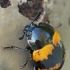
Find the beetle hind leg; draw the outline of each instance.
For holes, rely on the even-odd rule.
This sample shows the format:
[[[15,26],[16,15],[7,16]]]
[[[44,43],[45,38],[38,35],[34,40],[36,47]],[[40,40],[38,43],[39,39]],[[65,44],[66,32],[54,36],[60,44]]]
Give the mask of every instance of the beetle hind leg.
[[[8,48],[14,49],[20,51],[28,51],[30,49],[27,47],[24,49],[14,46],[10,46],[8,47],[2,47],[2,49],[10,49]]]
[[[33,67],[34,69],[32,70],[38,70],[38,66],[37,68],[34,64]]]
[[[29,57],[23,66],[20,66],[20,69],[24,68],[27,64],[29,60]]]
[[[31,55],[26,61],[24,65],[19,67],[21,68],[20,69],[24,68],[27,64],[31,57]]]

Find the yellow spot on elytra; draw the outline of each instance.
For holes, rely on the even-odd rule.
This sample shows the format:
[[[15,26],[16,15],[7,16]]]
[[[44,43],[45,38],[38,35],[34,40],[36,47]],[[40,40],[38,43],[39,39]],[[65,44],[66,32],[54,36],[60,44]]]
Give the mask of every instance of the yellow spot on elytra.
[[[38,70],[56,70],[60,67],[60,63],[58,63],[53,67],[48,68],[50,69],[42,69],[38,68]]]
[[[47,70],[53,70],[52,66],[50,69]]]
[[[65,61],[66,55],[67,54],[64,54],[63,61]]]
[[[41,70],[39,67],[38,70]]]
[[[61,38],[58,32],[55,30],[54,32],[53,39],[53,43],[56,47],[57,43],[58,45],[61,40]]]
[[[58,63],[52,68],[54,69],[58,69],[60,67],[60,63]]]
[[[45,45],[42,49],[34,51],[33,54],[33,60],[37,62],[37,61],[41,61],[45,59],[48,60],[48,55],[52,55],[52,50],[53,52],[54,46],[51,44],[47,45]]]
[[[42,69],[38,68],[38,70],[49,70],[47,69]]]

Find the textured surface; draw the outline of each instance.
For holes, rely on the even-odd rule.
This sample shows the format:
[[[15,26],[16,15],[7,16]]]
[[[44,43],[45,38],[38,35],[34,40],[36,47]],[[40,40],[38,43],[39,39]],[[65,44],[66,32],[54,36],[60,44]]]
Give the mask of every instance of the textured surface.
[[[12,5],[5,9],[0,7],[0,70],[20,70],[20,66],[24,64],[25,60],[28,58],[29,54],[28,52],[21,52],[14,50],[9,49],[3,50],[1,50],[1,46],[8,46],[13,45],[18,47],[25,48],[26,44],[26,38],[22,39],[24,40],[19,41],[18,39],[22,34],[22,27],[30,22],[30,20],[23,16],[18,12],[17,4],[18,4],[17,0],[12,0]],[[69,45],[70,41],[70,27],[69,23],[70,11],[69,9],[70,5],[70,0],[50,0],[51,2],[49,2],[48,7],[50,7],[50,11],[51,11],[49,16],[50,22],[51,20],[51,24],[54,28],[58,27],[56,26],[60,24],[58,23],[62,23],[62,26],[58,28],[57,29],[61,36],[65,46],[66,50],[66,60],[64,65],[62,69],[60,70],[66,70],[70,69],[70,53],[69,55],[70,51],[70,46],[69,48],[70,44]],[[33,70],[32,63],[30,60],[29,62],[25,68],[21,70]],[[52,3],[54,1],[54,4]]]

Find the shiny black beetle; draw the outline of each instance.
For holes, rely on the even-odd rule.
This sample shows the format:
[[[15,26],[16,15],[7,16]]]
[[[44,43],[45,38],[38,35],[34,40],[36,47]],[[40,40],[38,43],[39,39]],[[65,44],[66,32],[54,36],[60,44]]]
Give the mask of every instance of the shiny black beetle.
[[[23,51],[27,51],[30,50],[30,56],[27,60],[25,64],[20,68],[23,68],[27,64],[29,59],[32,58],[33,62],[34,70],[60,70],[62,67],[64,63],[65,59],[65,49],[60,37],[59,33],[50,25],[49,26],[49,20],[47,20],[48,22],[47,24],[42,22],[41,21],[38,25],[33,22],[39,17],[37,16],[40,16],[41,12],[39,10],[39,12],[34,20],[34,21],[33,21],[29,24],[24,27],[23,32],[23,36],[18,39],[22,40],[24,38],[24,34],[25,36],[26,34],[27,42],[28,43],[25,49],[22,49],[15,46],[7,47],[3,47],[3,49],[11,48],[14,49]]]

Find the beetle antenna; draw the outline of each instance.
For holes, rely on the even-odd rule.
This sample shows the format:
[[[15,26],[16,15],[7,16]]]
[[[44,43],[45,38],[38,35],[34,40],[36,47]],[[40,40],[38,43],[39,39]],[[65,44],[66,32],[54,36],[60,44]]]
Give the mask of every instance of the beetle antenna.
[[[32,22],[32,23],[36,20],[38,19],[41,14],[41,10],[39,10],[38,13]]]

